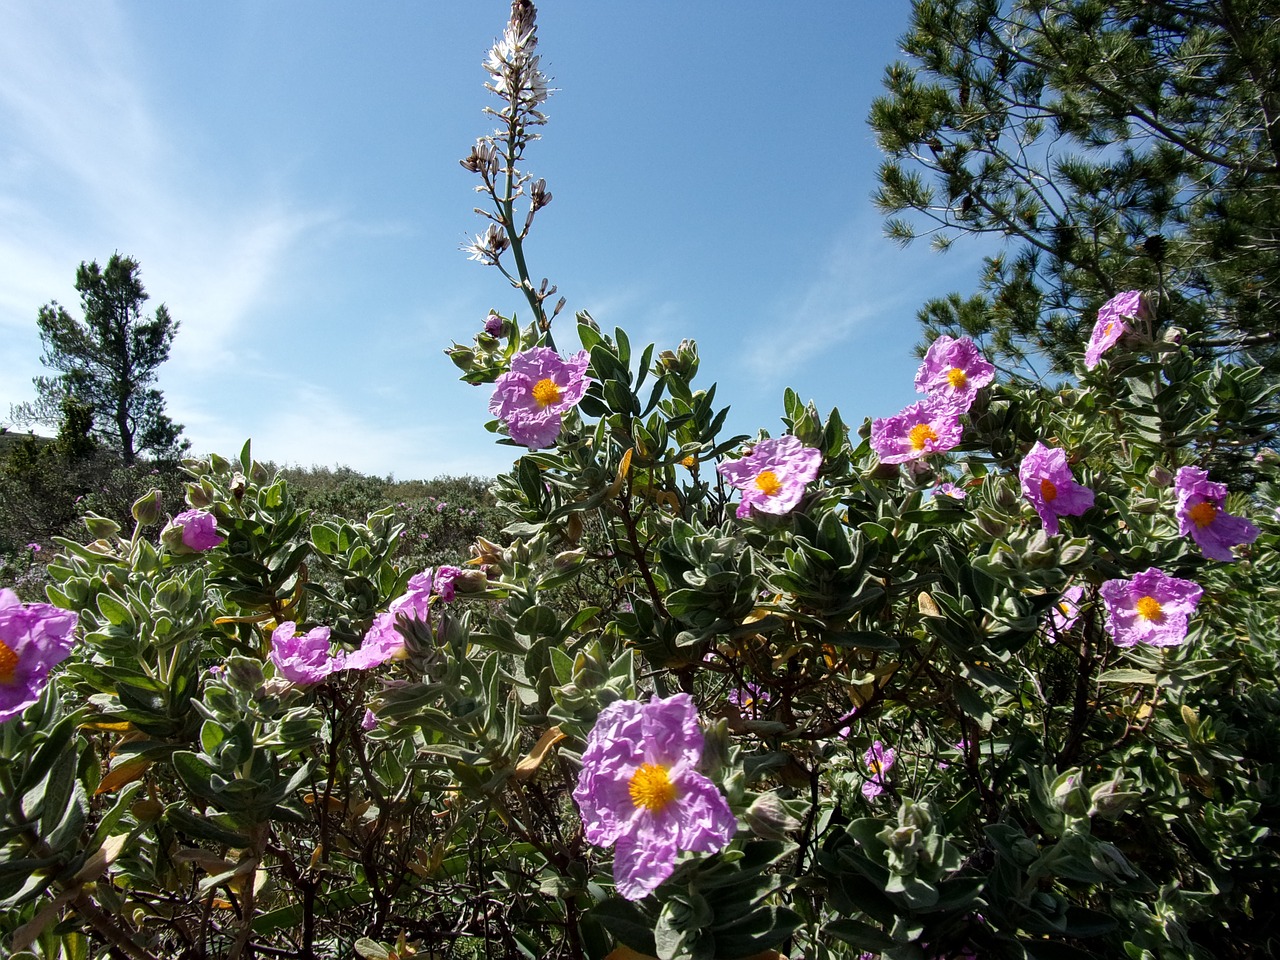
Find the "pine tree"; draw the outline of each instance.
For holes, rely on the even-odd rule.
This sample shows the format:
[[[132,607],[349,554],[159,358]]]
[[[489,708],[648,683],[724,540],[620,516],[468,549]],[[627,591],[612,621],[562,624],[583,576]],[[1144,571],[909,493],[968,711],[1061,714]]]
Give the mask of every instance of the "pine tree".
[[[1026,373],[1069,372],[1101,304],[1122,289],[1147,290],[1163,322],[1175,322],[1204,356],[1280,367],[1280,0],[914,0],[912,25],[902,44],[909,60],[888,68],[886,95],[875,102],[870,121],[886,154],[875,202],[889,215],[888,234],[904,243],[925,234],[942,250],[963,234],[994,236],[1000,245],[985,261],[978,293],[930,301],[919,314],[930,338],[944,332],[975,337],[1006,369]]]
[[[167,358],[179,325],[161,304],[149,319],[141,311],[148,297],[140,278],[138,262],[115,252],[102,270],[96,261],[80,264],[76,278],[84,319],[77,320],[55,301],[41,308],[37,320],[44,351],[42,362],[60,374],[34,378],[38,400],[14,408],[14,419],[25,422],[62,423],[69,400],[92,412],[92,434],[130,465],[142,454],[167,460],[180,455],[190,444],[181,438],[182,427],[165,415],[163,395],[154,385],[157,369]]]

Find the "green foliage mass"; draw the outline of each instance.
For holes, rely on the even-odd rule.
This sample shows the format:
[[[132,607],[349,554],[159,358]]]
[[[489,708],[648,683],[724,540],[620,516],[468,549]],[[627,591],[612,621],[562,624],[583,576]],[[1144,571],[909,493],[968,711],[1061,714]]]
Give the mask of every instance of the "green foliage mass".
[[[556,440],[515,460],[484,496],[478,484],[444,479],[437,487],[398,484],[345,471],[279,471],[243,452],[186,461],[185,504],[216,522],[219,543],[193,548],[148,493],[123,521],[87,516],[88,539],[58,538],[48,599],[78,614],[77,646],[36,701],[0,727],[0,929],[17,957],[660,957],[660,960],[1161,960],[1275,957],[1280,924],[1280,457],[1265,446],[1225,472],[1216,453],[1253,448],[1276,429],[1274,371],[1218,352],[1191,299],[1158,298],[1147,328],[1112,347],[1092,371],[1077,364],[1084,338],[1061,343],[1075,383],[1052,387],[1003,376],[975,394],[954,450],[886,465],[871,451],[870,425],[781,396],[781,428],[822,459],[792,508],[737,516],[735,493],[716,467],[764,442],[726,435],[714,385],[698,384],[698,347],[634,347],[623,330],[606,331],[579,313],[576,334],[589,359],[585,397],[561,412]],[[619,702],[688,694],[702,718],[698,767],[737,820],[725,847],[655,865],[672,870],[647,897],[623,900],[614,884],[623,856],[594,844],[572,795],[601,711]],[[518,0],[488,63],[500,127],[464,160],[493,206],[477,258],[501,270],[533,310],[453,347],[468,384],[495,383],[532,347],[552,347],[547,287],[533,284],[524,258],[532,214],[551,196],[518,167],[546,95],[534,50],[532,3]],[[1123,637],[1100,592],[1153,567],[1204,590],[1184,636],[1167,646],[1117,643]],[[1233,482],[1224,504],[1260,528],[1229,562],[1210,560],[1180,527],[1174,474],[1206,463]],[[1065,452],[1073,478],[1095,493],[1048,537],[1018,473],[1037,441]],[[324,675],[301,676],[278,631],[289,623],[320,642]],[[612,811],[627,830],[658,829],[666,809],[627,790]],[[436,595],[422,593],[422,564],[462,564],[457,534],[444,532],[478,518],[466,572],[435,570]],[[370,637],[393,625],[391,660],[352,667]],[[1132,616],[1166,626],[1156,597]],[[1068,621],[1062,606],[1070,588],[1079,588],[1077,615]]]

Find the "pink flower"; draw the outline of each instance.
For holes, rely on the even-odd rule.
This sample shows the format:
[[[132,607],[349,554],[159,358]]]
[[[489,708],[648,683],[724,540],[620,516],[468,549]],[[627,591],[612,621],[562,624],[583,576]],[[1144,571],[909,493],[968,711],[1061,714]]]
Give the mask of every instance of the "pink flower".
[[[891,747],[885,748],[880,741],[876,740],[867,750],[864,755],[864,762],[870,773],[869,779],[862,785],[861,792],[868,800],[881,795],[884,791],[886,784],[885,774],[892,768],[896,760],[896,751]]]
[[[454,567],[442,567],[438,573],[430,568],[410,578],[405,593],[391,602],[387,612],[376,615],[359,649],[346,655],[342,669],[370,669],[393,659],[402,659],[408,656],[404,637],[399,628],[400,618],[430,624],[430,602],[433,595],[439,595],[446,602],[452,599],[454,592],[453,580],[463,572]],[[457,571],[447,574],[438,590],[434,580],[437,575],[447,571]]]
[[[737,828],[736,818],[715,784],[698,771],[705,740],[698,723],[697,710],[690,695],[681,693],[665,699],[652,698],[649,702],[617,701],[603,708],[587,740],[579,780],[572,794],[583,819],[585,838],[592,844],[615,847],[613,872],[618,894],[629,900],[643,899],[673,873],[679,852],[717,853],[728,844]]]
[[[74,632],[78,619],[77,614],[43,603],[23,604],[12,590],[0,588],[0,723],[10,720],[38,700],[47,683],[50,670],[69,655],[74,642]]]
[[[369,731],[375,728],[378,724],[378,718],[372,709],[366,707],[360,725],[362,730]]]
[[[216,520],[212,513],[204,510],[188,510],[177,515],[172,519],[161,536],[164,543],[174,552],[181,553],[202,552],[223,543],[225,538],[217,533]]]
[[[1145,306],[1140,291],[1133,290],[1120,293],[1105,303],[1100,309],[1085,355],[1085,366],[1092,370],[1100,361],[1101,355],[1111,348],[1130,329],[1125,321],[1145,315]]]
[[[943,334],[931,344],[915,377],[916,390],[944,400],[953,405],[957,412],[963,412],[971,406],[977,390],[994,380],[994,367],[982,355],[970,338],[955,339]]]
[[[1084,596],[1084,587],[1080,585],[1074,585],[1066,589],[1057,602],[1051,609],[1051,621],[1055,632],[1061,634],[1069,632],[1078,621],[1080,613],[1079,608]],[[1050,643],[1054,637],[1050,634]]]
[[[749,454],[738,460],[719,463],[717,470],[731,486],[742,491],[742,499],[735,515],[740,518],[750,517],[753,507],[761,512],[778,515],[787,513],[797,505],[803,496],[806,484],[817,476],[822,460],[819,450],[804,446],[796,436],[787,435],[779,438],[763,440],[756,444]]]
[[[887,464],[902,463],[949,450],[960,443],[963,433],[958,412],[948,403],[931,397],[910,405],[898,414],[888,418],[873,420],[870,438],[871,445],[881,461]]]
[[[1112,579],[1102,584],[1100,593],[1107,610],[1106,628],[1118,646],[1127,647],[1140,643],[1156,646],[1173,646],[1181,643],[1188,630],[1188,621],[1202,595],[1202,588],[1193,582],[1172,577],[1155,568],[1150,568],[1129,580]]]
[[[951,482],[943,482],[933,489],[935,494],[949,497],[958,500],[964,500],[967,496],[967,492],[961,487]]]
[[[40,552],[42,548],[40,544],[35,542],[30,542],[25,547],[33,553],[37,553]]]
[[[1247,519],[1226,513],[1222,508],[1227,494],[1227,485],[1210,481],[1205,470],[1188,465],[1179,469],[1175,479],[1175,491],[1177,495],[1176,515],[1178,519],[1180,534],[1192,536],[1206,558],[1228,562],[1236,560],[1231,548],[1235,545],[1252,543],[1260,534],[1259,528]]]
[[[490,412],[504,421],[511,439],[533,450],[552,445],[559,435],[563,413],[580,402],[591,380],[586,374],[590,358],[585,350],[563,360],[552,348],[536,347],[513,356],[509,371],[496,379],[496,388],[489,405]]]
[[[1038,440],[1022,461],[1019,472],[1023,492],[1035,508],[1043,524],[1046,535],[1054,536],[1059,533],[1058,516],[1081,516],[1094,504],[1094,492],[1074,480],[1063,449],[1045,447]]]
[[[296,633],[296,623],[289,620],[276,627],[272,635],[270,659],[277,669],[278,674],[290,682],[301,684],[311,684],[319,682],[332,673],[343,668],[343,658],[330,655],[330,627],[320,626],[299,637]]]

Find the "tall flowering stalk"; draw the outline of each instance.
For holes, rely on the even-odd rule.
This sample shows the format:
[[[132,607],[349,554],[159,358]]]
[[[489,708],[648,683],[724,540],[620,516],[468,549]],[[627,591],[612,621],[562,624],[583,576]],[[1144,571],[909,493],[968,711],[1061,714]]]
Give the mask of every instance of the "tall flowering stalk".
[[[513,0],[510,20],[502,36],[490,50],[483,65],[490,77],[485,87],[502,101],[501,107],[485,107],[485,113],[497,118],[499,127],[492,133],[481,137],[461,165],[482,179],[476,190],[487,197],[488,209],[477,207],[476,212],[490,222],[465,248],[471,259],[497,267],[510,283],[526,296],[542,331],[549,332],[550,322],[564,305],[563,297],[548,316],[544,303],[557,291],[544,278],[536,289],[529,273],[523,244],[537,212],[553,199],[543,179],[533,180],[532,175],[518,169],[528,145],[539,137],[536,128],[548,122],[542,107],[551,92],[541,68],[537,48],[536,10],[530,0]],[[517,226],[517,202],[526,197],[528,202],[523,222]],[[509,249],[512,265],[503,259]]]

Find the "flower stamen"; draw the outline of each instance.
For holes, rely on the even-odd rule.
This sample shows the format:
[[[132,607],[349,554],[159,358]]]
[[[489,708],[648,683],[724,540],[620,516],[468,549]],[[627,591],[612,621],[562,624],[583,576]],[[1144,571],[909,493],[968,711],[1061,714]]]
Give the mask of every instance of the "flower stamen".
[[[1058,495],[1057,487],[1050,479],[1044,478],[1040,482],[1040,487],[1041,495],[1044,501],[1050,502],[1056,499]]]
[[[552,378],[543,378],[534,385],[531,392],[534,400],[542,407],[547,407],[560,402],[561,398],[561,391],[559,386]]]
[[[0,683],[8,683],[12,682],[14,674],[19,663],[19,657],[4,641],[0,639]]]
[[[632,801],[637,808],[643,808],[653,813],[659,813],[676,798],[676,786],[670,779],[667,768],[658,764],[645,763],[637,769],[630,780],[629,791]]]
[[[755,485],[763,492],[765,496],[773,496],[781,490],[782,485],[774,471],[770,470],[763,470],[757,476],[755,480]]]
[[[1219,512],[1217,506],[1211,501],[1205,500],[1188,509],[1188,515],[1198,528],[1203,529],[1213,523]]]
[[[947,374],[947,380],[951,387],[957,390],[962,390],[967,386],[968,380],[968,375],[964,370],[958,367],[952,367]]]
[[[924,450],[927,444],[938,440],[938,436],[932,426],[926,423],[914,425],[908,432],[908,438],[911,443],[913,451],[918,452]]]
[[[1139,616],[1148,621],[1159,621],[1163,619],[1163,608],[1160,602],[1151,596],[1143,596],[1136,601],[1135,608]]]

